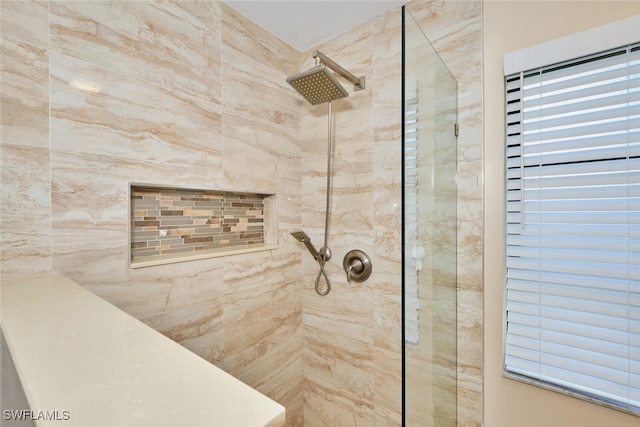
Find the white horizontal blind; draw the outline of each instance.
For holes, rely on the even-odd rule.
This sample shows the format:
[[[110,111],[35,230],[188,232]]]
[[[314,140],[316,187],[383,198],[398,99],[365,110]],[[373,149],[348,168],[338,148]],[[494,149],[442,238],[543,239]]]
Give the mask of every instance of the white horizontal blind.
[[[418,82],[407,82],[406,94],[405,117],[404,161],[405,179],[404,187],[405,195],[405,254],[411,254],[413,248],[417,247],[419,227],[418,214],[419,183],[418,164],[419,134],[419,115]],[[419,277],[415,257],[405,257],[405,317],[405,341],[410,343],[417,344],[419,340]]]
[[[506,297],[505,370],[619,406],[630,412],[640,412],[640,45],[636,44],[575,61],[506,76]]]

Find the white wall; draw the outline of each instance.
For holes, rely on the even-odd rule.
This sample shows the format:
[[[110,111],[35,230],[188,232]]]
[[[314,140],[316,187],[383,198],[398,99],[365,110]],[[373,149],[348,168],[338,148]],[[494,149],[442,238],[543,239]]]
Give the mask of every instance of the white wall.
[[[502,377],[503,229],[503,87],[502,58],[505,53],[608,23],[640,13],[640,1],[502,1],[486,0],[484,11],[484,75],[485,125],[484,129],[485,173],[485,240],[484,280],[485,288],[484,313],[484,346],[485,350],[484,373],[484,425],[488,427],[572,427],[605,426],[628,427],[640,425],[640,418],[518,382]]]

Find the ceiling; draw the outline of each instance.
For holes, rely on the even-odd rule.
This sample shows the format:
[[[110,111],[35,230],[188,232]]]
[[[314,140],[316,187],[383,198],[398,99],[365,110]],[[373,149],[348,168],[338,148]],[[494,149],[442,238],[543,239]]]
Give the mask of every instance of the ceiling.
[[[296,1],[286,0],[222,0],[228,5],[243,15],[301,52],[309,49],[343,32],[404,3],[407,0],[300,0]]]

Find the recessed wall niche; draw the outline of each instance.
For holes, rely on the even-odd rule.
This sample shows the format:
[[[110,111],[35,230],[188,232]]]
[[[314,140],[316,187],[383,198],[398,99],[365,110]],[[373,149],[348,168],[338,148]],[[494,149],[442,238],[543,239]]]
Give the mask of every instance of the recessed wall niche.
[[[273,249],[277,248],[277,210],[276,195],[269,194],[152,185],[130,183],[129,188],[129,260],[131,268],[136,268],[206,258]]]

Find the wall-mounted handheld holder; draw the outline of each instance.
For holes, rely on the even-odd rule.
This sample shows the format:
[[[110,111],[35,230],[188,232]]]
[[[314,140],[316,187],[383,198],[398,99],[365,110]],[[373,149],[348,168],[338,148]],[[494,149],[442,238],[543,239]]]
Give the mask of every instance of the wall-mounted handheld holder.
[[[347,275],[348,282],[354,281],[360,283],[368,279],[372,271],[372,263],[367,254],[360,250],[355,249],[348,252],[343,259],[343,267]]]

